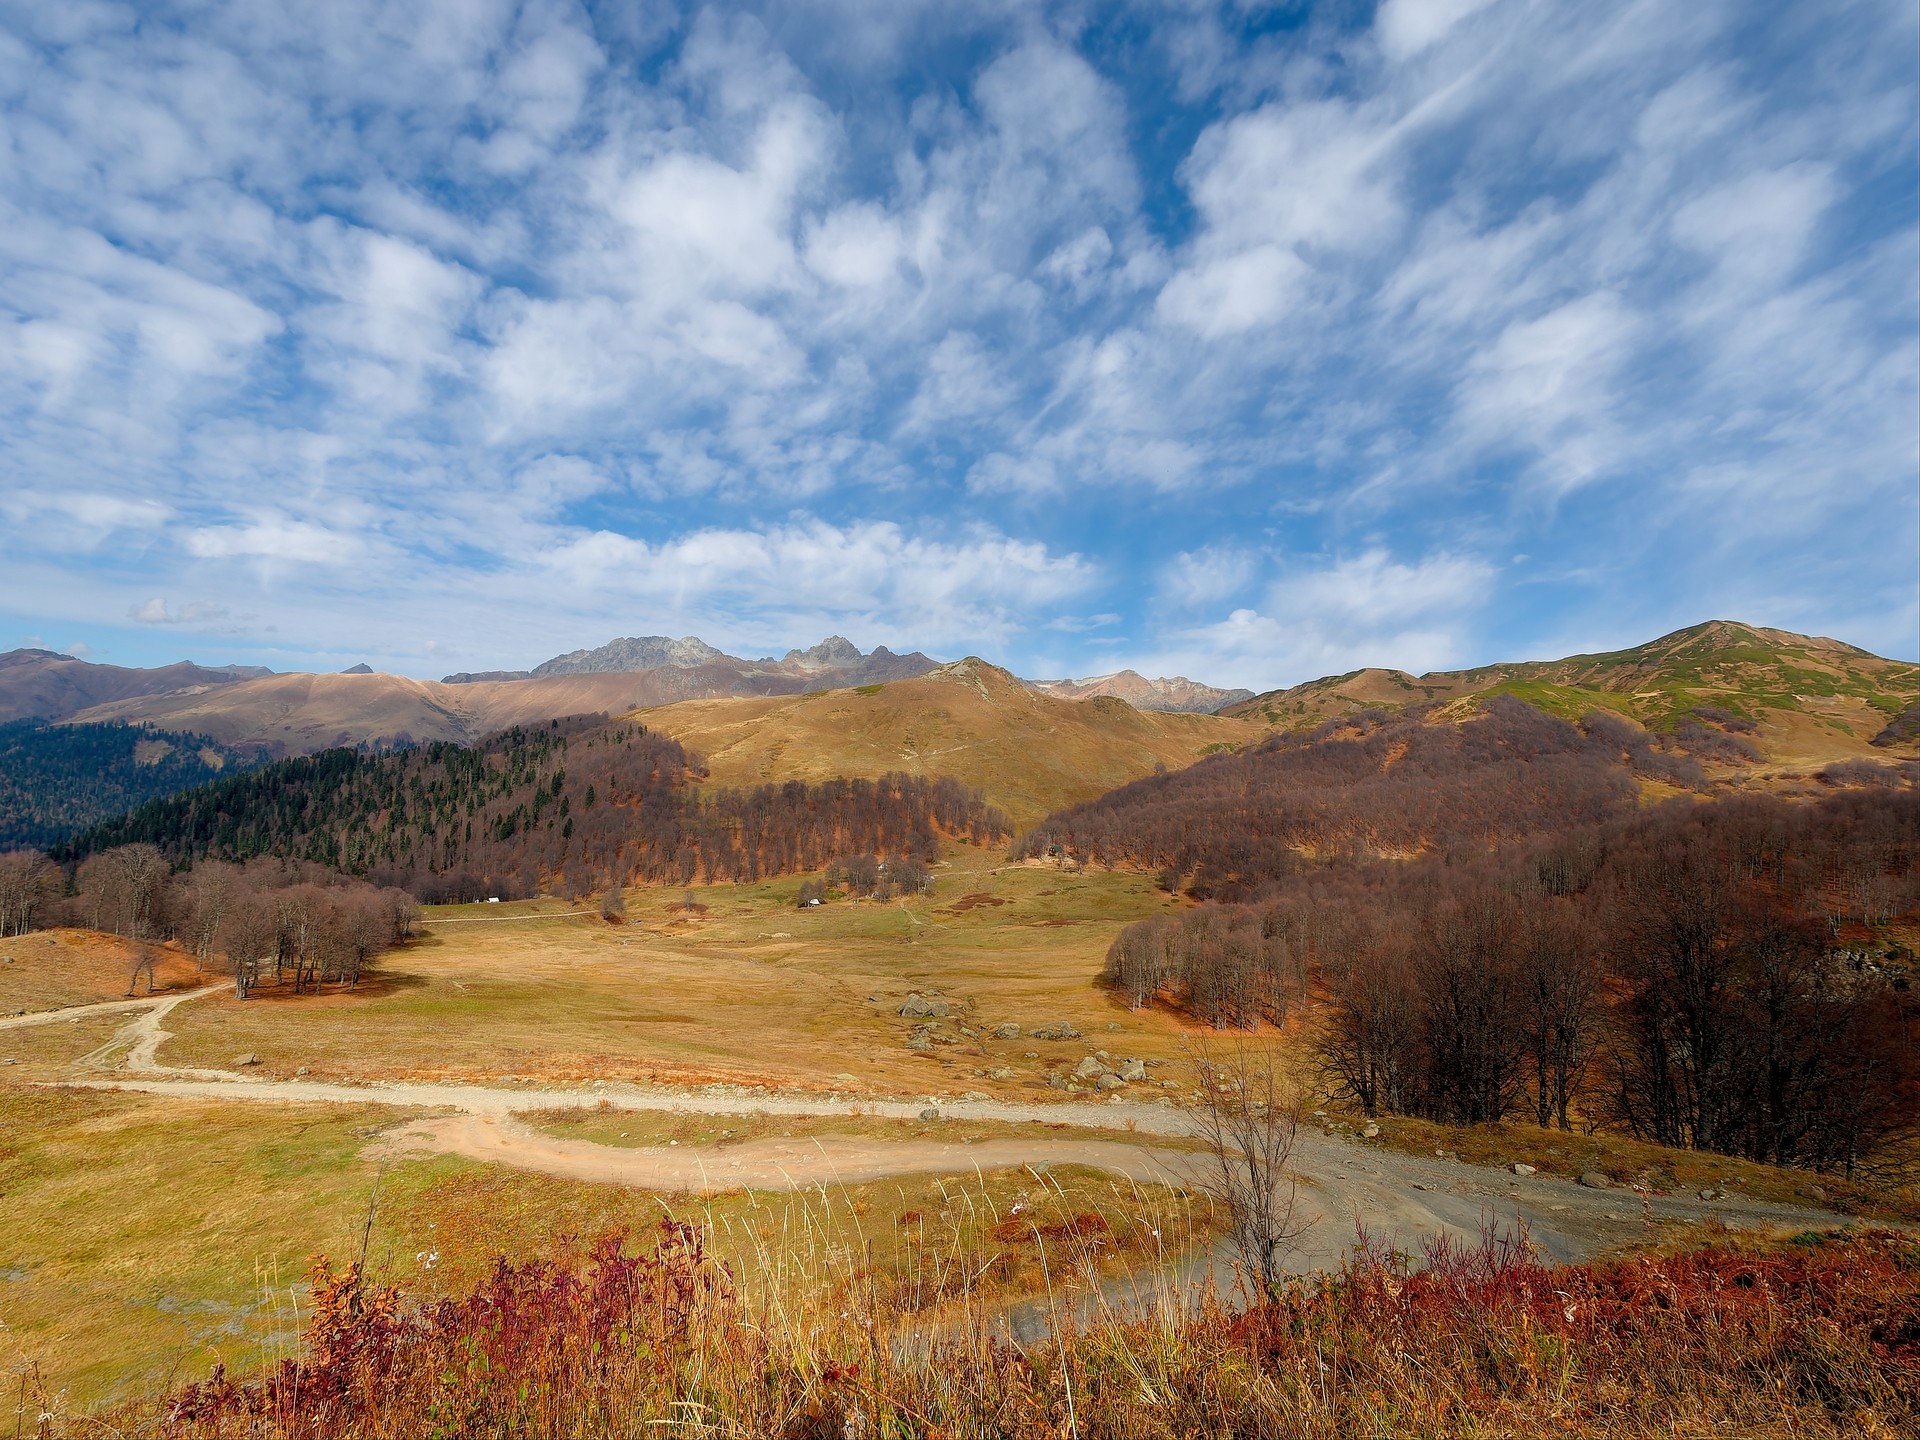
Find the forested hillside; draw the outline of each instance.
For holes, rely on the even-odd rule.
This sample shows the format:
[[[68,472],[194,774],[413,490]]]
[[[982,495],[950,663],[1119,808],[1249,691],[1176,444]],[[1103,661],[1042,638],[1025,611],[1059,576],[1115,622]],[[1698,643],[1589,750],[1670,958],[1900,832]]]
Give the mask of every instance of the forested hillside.
[[[1517,1112],[1546,1126],[1605,1122],[1660,1143],[1734,1152],[1764,1162],[1850,1168],[1870,1162],[1920,1118],[1920,793],[1877,787],[1838,791],[1809,805],[1761,795],[1671,802],[1647,812],[1573,826],[1505,850],[1307,867],[1265,881],[1257,902],[1205,906],[1128,927],[1111,946],[1107,974],[1133,1004],[1170,1003],[1224,1028],[1284,1020],[1310,1004],[1321,1010],[1317,1046],[1329,1083],[1373,1113],[1410,1113],[1457,1124],[1496,1120]]]
[[[1372,1113],[1409,1113],[1463,1125],[1523,1114],[1543,1125],[1606,1124],[1659,1143],[1728,1151],[1766,1162],[1850,1168],[1875,1161],[1920,1118],[1920,798],[1915,765],[1844,761],[1796,796],[1728,792],[1705,784],[1702,761],[1737,766],[1745,752],[1740,717],[1705,706],[1655,736],[1602,711],[1573,724],[1498,695],[1465,724],[1370,712],[1135,784],[1043,822],[1016,849],[1156,869],[1165,887],[1211,903],[1127,927],[1110,947],[1106,975],[1132,1005],[1170,1004],[1224,1029],[1285,1022],[1308,1011],[1327,1082]]]
[[[202,735],[151,730],[121,723],[58,726],[27,720],[0,724],[0,849],[48,847],[78,830],[127,811],[148,800],[203,784],[213,777],[259,763],[257,753],[220,746]]]
[[[1428,724],[1422,712],[1369,711],[1304,732],[1276,734],[1250,750],[1207,758],[1188,768],[1134,782],[1087,804],[1049,816],[1021,839],[1018,852],[1033,857],[1057,850],[1102,863],[1130,862],[1169,873],[1197,898],[1238,899],[1316,859],[1402,857],[1465,846],[1482,848],[1548,829],[1592,823],[1635,806],[1643,779],[1686,790],[1706,786],[1702,757],[1738,764],[1753,754],[1737,731],[1739,719],[1711,711],[1690,717],[1670,734],[1651,734],[1607,712],[1590,713],[1577,726],[1507,696],[1494,696],[1465,724]]]
[[[607,725],[595,717],[510,730],[475,748],[444,742],[384,755],[340,749],[288,760],[184,794],[149,802],[122,818],[94,827],[54,852],[64,862],[130,843],[153,843],[176,861],[274,856],[312,862],[436,899],[532,894],[546,887],[582,891],[618,881],[676,882],[746,879],[816,870],[847,854],[931,860],[942,832],[994,843],[1007,834],[1003,817],[954,781],[903,776],[725,789],[699,788],[705,765],[673,740],[634,724]]]

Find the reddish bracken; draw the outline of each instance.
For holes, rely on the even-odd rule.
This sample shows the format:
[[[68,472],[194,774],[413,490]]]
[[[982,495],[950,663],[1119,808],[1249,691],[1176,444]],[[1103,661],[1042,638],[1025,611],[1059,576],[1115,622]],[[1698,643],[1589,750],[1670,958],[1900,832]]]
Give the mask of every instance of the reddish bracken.
[[[1920,1245],[1903,1233],[1809,1235],[1782,1246],[1731,1246],[1554,1268],[1539,1265],[1523,1235],[1486,1232],[1476,1242],[1434,1241],[1416,1259],[1363,1234],[1346,1267],[1239,1314],[1206,1300],[1074,1322],[1052,1343],[1014,1345],[988,1307],[918,1317],[874,1303],[879,1277],[851,1277],[827,1307],[796,1308],[791,1298],[750,1303],[689,1226],[668,1222],[643,1256],[607,1236],[578,1270],[545,1261],[499,1265],[472,1293],[421,1305],[319,1265],[303,1357],[248,1385],[219,1372],[173,1397],[159,1428],[178,1440],[214,1437],[613,1436],[674,1434],[1121,1437],[1138,1440],[1217,1434],[1631,1437],[1754,1434],[1891,1437],[1920,1431]],[[1085,1244],[1094,1228],[1067,1223],[1062,1238]]]

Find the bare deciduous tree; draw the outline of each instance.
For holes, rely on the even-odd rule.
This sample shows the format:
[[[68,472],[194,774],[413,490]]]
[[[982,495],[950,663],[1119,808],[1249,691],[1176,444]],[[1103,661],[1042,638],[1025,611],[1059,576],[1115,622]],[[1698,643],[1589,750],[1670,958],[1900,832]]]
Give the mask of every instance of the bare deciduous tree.
[[[213,953],[227,906],[231,903],[236,887],[237,868],[222,861],[202,860],[190,872],[183,887],[185,893],[183,938],[190,944],[195,954],[197,971],[203,972]]]
[[[47,895],[48,867],[37,853],[24,851],[0,854],[0,937],[23,935],[34,928],[39,910]]]
[[[1189,1047],[1198,1095],[1190,1111],[1196,1133],[1205,1145],[1190,1181],[1226,1211],[1229,1237],[1237,1252],[1247,1284],[1262,1300],[1277,1293],[1286,1272],[1285,1259],[1310,1224],[1296,1216],[1297,1180],[1289,1167],[1299,1124],[1300,1099],[1277,1075],[1277,1057],[1272,1050],[1245,1044],[1217,1047],[1201,1040]]]
[[[278,933],[277,918],[272,900],[251,888],[241,888],[228,907],[221,930],[221,941],[232,967],[236,998],[245,999],[258,978],[261,962],[274,947]]]

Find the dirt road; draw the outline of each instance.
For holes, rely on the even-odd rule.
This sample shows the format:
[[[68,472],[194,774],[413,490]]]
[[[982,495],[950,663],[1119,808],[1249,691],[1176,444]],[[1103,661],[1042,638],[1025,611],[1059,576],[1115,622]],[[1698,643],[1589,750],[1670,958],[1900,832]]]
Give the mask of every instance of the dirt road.
[[[79,1064],[107,1069],[122,1050],[121,1068],[53,1083],[243,1103],[373,1104],[434,1112],[414,1119],[382,1141],[390,1153],[444,1153],[585,1181],[696,1193],[742,1188],[797,1189],[905,1175],[1083,1164],[1140,1182],[1179,1183],[1193,1175],[1194,1154],[1151,1142],[1190,1133],[1186,1115],[1176,1107],[1152,1104],[1024,1103],[990,1100],[939,1101],[940,1116],[971,1121],[1043,1122],[1049,1130],[974,1143],[822,1136],[818,1139],[769,1139],[717,1147],[615,1147],[546,1135],[518,1117],[541,1110],[602,1103],[620,1110],[745,1116],[920,1118],[928,1100],[772,1094],[726,1087],[674,1091],[603,1082],[583,1088],[383,1082],[361,1084],[251,1078],[236,1072],[172,1070],[157,1060],[168,1012],[208,990],[132,1003],[145,1011]],[[1306,1127],[1295,1148],[1300,1216],[1314,1222],[1299,1258],[1309,1267],[1336,1264],[1363,1226],[1407,1248],[1436,1233],[1476,1234],[1484,1222],[1524,1219],[1535,1241],[1555,1259],[1572,1260],[1646,1237],[1658,1222],[1719,1218],[1731,1228],[1832,1225],[1833,1213],[1731,1197],[1710,1201],[1645,1195],[1401,1154]],[[1109,1132],[1097,1138],[1062,1135],[1062,1126]],[[36,1019],[113,1009],[90,1005]],[[1118,1130],[1139,1135],[1138,1144],[1111,1137]]]

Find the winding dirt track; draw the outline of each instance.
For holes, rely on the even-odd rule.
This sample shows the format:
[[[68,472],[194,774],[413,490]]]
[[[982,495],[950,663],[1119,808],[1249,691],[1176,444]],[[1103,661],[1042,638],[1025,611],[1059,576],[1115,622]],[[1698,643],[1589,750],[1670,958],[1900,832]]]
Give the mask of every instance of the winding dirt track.
[[[709,1193],[743,1188],[797,1190],[915,1175],[1086,1165],[1138,1183],[1183,1183],[1194,1176],[1194,1152],[1153,1145],[1150,1139],[1191,1133],[1183,1111],[1162,1105],[1027,1104],[988,1100],[939,1103],[942,1116],[976,1121],[1043,1122],[1050,1130],[974,1143],[825,1136],[815,1139],[766,1139],[715,1147],[615,1147],[547,1135],[518,1118],[529,1112],[603,1102],[619,1110],[727,1115],[919,1117],[928,1102],[844,1096],[794,1096],[717,1089],[674,1091],[607,1083],[576,1089],[393,1082],[363,1084],[257,1079],[232,1071],[171,1069],[157,1060],[170,1010],[218,986],[174,996],[49,1012],[21,1019],[36,1024],[136,1008],[145,1011],[74,1067],[109,1071],[49,1083],[242,1103],[374,1104],[427,1112],[381,1140],[387,1154],[443,1153],[579,1180],[679,1193]],[[1568,1182],[1414,1157],[1302,1129],[1294,1152],[1300,1217],[1314,1222],[1298,1262],[1313,1268],[1336,1264],[1363,1226],[1409,1248],[1435,1233],[1476,1234],[1485,1222],[1524,1219],[1534,1241],[1554,1259],[1573,1260],[1644,1237],[1650,1222],[1718,1217],[1731,1227],[1832,1225],[1839,1217],[1827,1212],[1736,1198],[1710,1202],[1586,1188]],[[1142,1142],[1063,1136],[1058,1127],[1135,1132]]]

